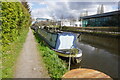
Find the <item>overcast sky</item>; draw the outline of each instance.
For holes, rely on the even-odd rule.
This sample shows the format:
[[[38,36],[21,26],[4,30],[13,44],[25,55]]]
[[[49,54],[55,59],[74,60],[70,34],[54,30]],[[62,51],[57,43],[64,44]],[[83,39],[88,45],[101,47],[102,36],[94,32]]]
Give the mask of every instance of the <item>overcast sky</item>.
[[[104,1],[97,0],[96,2],[96,0],[92,0],[92,1],[91,3],[89,0],[85,1],[87,0],[84,0],[84,2],[79,0],[80,1],[76,0],[72,1],[68,0],[58,0],[56,1],[52,0],[54,1],[48,0],[50,1],[46,0],[41,0],[37,1],[29,1],[28,3],[30,6],[32,13],[32,17],[37,18],[37,17],[42,18],[49,18],[51,19],[53,15],[54,17],[54,18],[58,19],[62,16],[66,18],[69,17],[73,17],[77,18],[79,17],[81,13],[85,12],[87,10],[89,15],[93,15],[97,13],[97,9],[99,5],[103,4],[104,6],[104,12],[109,12],[114,11],[118,9],[118,1],[120,0],[115,0],[113,1],[109,0],[109,2],[104,0]],[[89,1],[90,2],[86,2],[88,1]]]

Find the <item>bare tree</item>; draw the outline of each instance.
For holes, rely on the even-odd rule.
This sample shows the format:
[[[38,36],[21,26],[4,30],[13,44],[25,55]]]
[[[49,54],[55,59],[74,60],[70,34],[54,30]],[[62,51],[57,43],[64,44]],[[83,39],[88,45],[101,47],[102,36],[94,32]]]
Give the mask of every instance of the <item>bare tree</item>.
[[[102,3],[101,7],[100,14],[104,13],[104,5]]]
[[[104,5],[102,4],[101,6],[100,4],[97,10],[97,14],[101,14],[104,13]]]
[[[97,9],[97,14],[100,14],[100,4]]]
[[[120,10],[120,0],[118,3],[118,10]]]

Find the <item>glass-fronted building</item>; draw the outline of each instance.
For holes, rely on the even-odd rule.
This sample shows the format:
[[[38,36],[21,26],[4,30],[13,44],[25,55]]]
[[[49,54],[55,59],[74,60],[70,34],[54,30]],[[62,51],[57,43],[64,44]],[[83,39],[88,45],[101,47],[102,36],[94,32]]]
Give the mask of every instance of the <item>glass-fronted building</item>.
[[[111,12],[100,14],[93,15],[89,16],[80,17],[80,20],[82,20],[82,27],[118,27],[119,26],[120,28],[120,10],[112,12]]]

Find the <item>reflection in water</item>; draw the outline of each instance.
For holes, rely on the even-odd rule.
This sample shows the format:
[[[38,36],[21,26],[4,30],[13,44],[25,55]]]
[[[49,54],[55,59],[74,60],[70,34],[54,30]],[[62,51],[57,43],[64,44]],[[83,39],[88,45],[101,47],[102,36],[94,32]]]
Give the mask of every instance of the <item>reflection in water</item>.
[[[97,46],[97,47],[90,44],[89,44],[82,42],[77,42],[77,46],[81,49],[83,54],[81,63],[80,64],[72,65],[72,68],[77,68],[81,66],[81,67],[85,68],[89,68],[93,69],[98,70],[105,73],[113,78],[118,78],[118,55],[115,54],[107,51],[106,49],[102,49]]]

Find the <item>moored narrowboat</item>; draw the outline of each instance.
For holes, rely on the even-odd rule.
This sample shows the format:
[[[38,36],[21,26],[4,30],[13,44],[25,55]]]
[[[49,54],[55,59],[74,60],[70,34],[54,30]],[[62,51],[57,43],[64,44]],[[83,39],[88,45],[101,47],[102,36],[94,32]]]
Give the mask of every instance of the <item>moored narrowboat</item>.
[[[49,30],[38,28],[37,31],[40,36],[51,48],[52,49],[57,52],[58,55],[62,57],[68,58],[72,58],[72,61],[76,63],[79,63],[80,62],[82,57],[82,53],[81,49],[77,48],[76,43],[77,35],[71,32],[65,32],[57,31],[57,32],[50,30],[52,31]]]

